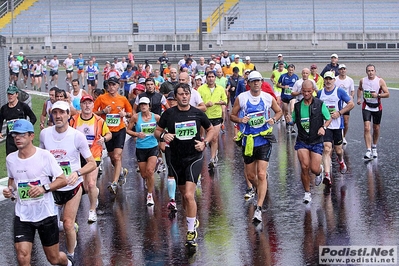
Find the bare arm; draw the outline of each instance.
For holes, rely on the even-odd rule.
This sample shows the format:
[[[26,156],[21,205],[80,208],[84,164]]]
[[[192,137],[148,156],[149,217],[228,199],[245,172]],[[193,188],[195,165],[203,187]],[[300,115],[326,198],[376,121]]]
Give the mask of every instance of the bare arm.
[[[358,89],[357,92],[357,104],[359,105],[361,104],[362,90],[363,92],[362,83],[363,83],[362,80],[362,78],[359,83]]]

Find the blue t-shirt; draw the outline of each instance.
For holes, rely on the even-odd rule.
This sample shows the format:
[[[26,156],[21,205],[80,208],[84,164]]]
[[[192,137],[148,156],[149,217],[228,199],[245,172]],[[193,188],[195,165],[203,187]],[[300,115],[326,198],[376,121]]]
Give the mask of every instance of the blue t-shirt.
[[[288,85],[289,87],[288,89],[284,89],[283,87],[281,94],[281,98],[284,99],[290,100],[294,98],[291,96],[292,88],[293,87],[295,83],[299,78],[296,74],[292,74],[290,77],[287,72],[286,74],[282,74],[277,82],[284,86]]]
[[[124,71],[121,76],[120,78],[123,79],[128,79],[132,76],[134,75],[134,71],[133,70],[129,72],[128,71]],[[130,87],[134,82],[132,81],[128,81],[124,82],[124,89],[125,91],[129,91]]]
[[[83,70],[84,66],[84,61],[86,61],[82,58],[78,58],[77,60],[76,58],[75,64],[76,68],[77,66],[79,70]]]

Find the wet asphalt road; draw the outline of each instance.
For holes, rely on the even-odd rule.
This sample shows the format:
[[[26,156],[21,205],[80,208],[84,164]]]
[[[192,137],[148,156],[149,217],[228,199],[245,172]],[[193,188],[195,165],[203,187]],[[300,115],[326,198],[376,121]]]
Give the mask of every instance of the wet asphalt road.
[[[128,182],[113,196],[107,190],[111,169],[108,157],[105,161],[104,173],[98,181],[100,191],[97,223],[87,224],[89,206],[87,196],[83,196],[77,219],[79,225],[78,244],[75,253],[76,265],[248,265],[318,265],[318,246],[323,245],[398,245],[399,219],[399,197],[398,176],[399,141],[397,134],[399,127],[396,102],[399,97],[399,91],[391,90],[391,98],[382,100],[384,108],[379,146],[379,158],[365,164],[362,158],[365,152],[361,111],[359,105],[351,112],[350,127],[347,138],[348,144],[345,148],[345,159],[349,171],[343,175],[338,172],[338,164],[333,160],[333,185],[331,194],[324,196],[323,185],[311,188],[313,200],[309,206],[302,203],[303,190],[300,178],[300,168],[294,148],[295,135],[286,135],[284,124],[276,124],[274,130],[279,142],[273,146],[269,170],[269,189],[263,209],[263,223],[255,227],[251,222],[254,209],[253,200],[247,201],[243,198],[246,186],[243,175],[243,163],[239,150],[232,141],[233,135],[231,126],[228,126],[226,134],[220,134],[219,164],[212,176],[206,168],[210,150],[206,150],[201,181],[196,192],[200,225],[198,229],[198,246],[196,254],[188,253],[184,245],[186,232],[185,215],[182,209],[180,195],[177,191],[178,212],[175,218],[171,217],[166,206],[168,202],[167,181],[165,174],[155,174],[155,205],[152,209],[146,206],[146,190],[136,167],[134,143],[131,139],[127,141],[122,164],[129,169]],[[2,227],[0,238],[0,265],[17,265],[13,244],[12,223],[14,203],[6,199],[0,203],[0,223]],[[32,265],[48,265],[37,236],[32,257]],[[60,232],[61,250],[65,251],[64,235]]]

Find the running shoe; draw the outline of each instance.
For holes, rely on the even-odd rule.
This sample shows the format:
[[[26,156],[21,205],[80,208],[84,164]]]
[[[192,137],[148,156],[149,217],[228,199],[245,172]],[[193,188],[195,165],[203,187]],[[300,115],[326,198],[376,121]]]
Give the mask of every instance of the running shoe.
[[[339,161],[340,169],[341,174],[345,174],[347,171],[347,167],[344,161],[340,162]]]
[[[151,206],[154,205],[154,201],[152,195],[147,195],[147,204],[146,202],[147,206]]]
[[[116,195],[117,193],[117,184],[118,183],[114,182],[112,183],[108,186],[108,190],[112,193]]]
[[[324,183],[325,185],[331,187],[329,186],[333,186],[332,185],[331,179],[328,173],[325,173],[323,181],[323,185]]]
[[[176,203],[174,199],[171,199],[168,204],[167,207],[169,210],[173,211],[177,211],[177,208]]]
[[[72,255],[68,254],[67,255],[67,259],[71,262],[72,266],[74,266],[75,262],[74,257]]]
[[[347,141],[345,137],[343,137],[343,144],[342,142],[343,145],[347,145]]]
[[[371,150],[367,150],[366,154],[364,156],[364,160],[372,160],[373,158],[373,154],[372,156]]]
[[[303,200],[303,203],[307,204],[311,202],[312,198],[311,197],[311,193],[309,192],[305,192]]]
[[[197,218],[195,221],[194,228],[195,232],[199,226],[199,221]]]
[[[246,192],[244,196],[245,199],[249,199],[254,197],[255,195],[255,190],[252,188],[247,188]]]
[[[96,222],[97,220],[97,215],[95,210],[91,210],[89,211],[89,215],[88,222],[91,223]]]
[[[122,173],[121,173],[119,178],[118,183],[120,186],[124,185],[126,182],[126,177],[128,173],[128,170],[125,168],[123,168]]]
[[[197,242],[197,237],[198,235],[196,231],[187,231],[186,240],[185,246],[186,245],[188,247],[196,247],[198,245]]]
[[[255,211],[254,214],[253,218],[253,222],[262,222],[262,211],[260,206],[257,206]]]
[[[315,180],[315,185],[318,186],[320,185],[323,179],[323,176],[324,168],[323,164],[319,165],[321,166],[321,171],[319,175],[316,175]]]
[[[378,157],[377,148],[372,148],[372,149],[371,153],[373,158],[377,158]]]
[[[161,158],[159,162],[157,165],[157,173],[165,172],[166,171],[166,167]]]
[[[213,158],[211,159],[210,160],[208,166],[211,170],[212,169],[215,167],[215,163]]]

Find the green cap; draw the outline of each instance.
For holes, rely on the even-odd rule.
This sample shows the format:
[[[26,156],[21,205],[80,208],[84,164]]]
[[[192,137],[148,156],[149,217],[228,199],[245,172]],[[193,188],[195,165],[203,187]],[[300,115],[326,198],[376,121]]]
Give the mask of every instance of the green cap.
[[[16,86],[10,85],[12,86],[9,86],[7,90],[7,94],[14,94],[19,92],[19,90]]]

